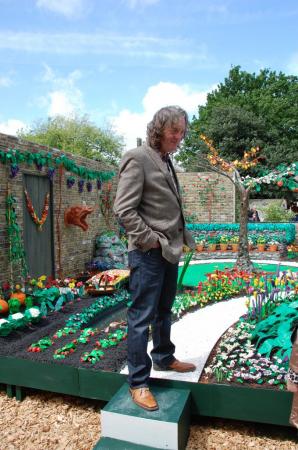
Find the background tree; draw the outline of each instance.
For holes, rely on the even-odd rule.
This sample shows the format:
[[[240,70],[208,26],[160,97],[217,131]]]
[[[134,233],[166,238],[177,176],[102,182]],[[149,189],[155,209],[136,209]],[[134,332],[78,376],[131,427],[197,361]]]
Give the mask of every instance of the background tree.
[[[207,150],[203,143],[196,138],[202,133],[212,139],[216,148],[220,149],[222,157],[230,160],[241,158],[245,149],[258,146],[262,149],[262,159],[257,166],[249,168],[248,173],[252,176],[264,175],[282,163],[290,163],[296,159],[298,144],[298,77],[275,72],[268,69],[261,70],[258,74],[242,71],[239,65],[231,69],[227,78],[212,92],[208,95],[206,105],[199,107],[198,118],[194,117],[190,126],[190,131],[176,159],[186,169],[192,171],[198,171],[197,155],[206,154]],[[265,189],[268,197],[284,196],[286,191],[273,189]],[[240,174],[245,173],[240,168]]]
[[[239,240],[239,247],[236,264],[237,267],[249,271],[253,271],[253,265],[250,259],[248,248],[247,228],[249,204],[249,198],[251,190],[261,191],[261,187],[273,183],[280,187],[284,187],[296,193],[298,192],[298,163],[292,163],[289,165],[282,164],[268,174],[260,177],[241,176],[239,171],[247,171],[253,168],[256,168],[260,160],[259,151],[258,147],[253,147],[249,150],[244,152],[243,157],[230,162],[220,156],[218,150],[214,147],[213,142],[204,135],[200,135],[202,143],[208,148],[207,158],[202,158],[197,160],[197,165],[204,170],[207,170],[218,173],[229,178],[234,185],[240,197],[240,217]]]
[[[55,117],[37,121],[32,126],[29,132],[22,130],[19,134],[20,138],[59,149],[63,151],[81,155],[82,156],[115,165],[120,161],[123,144],[122,138],[118,136],[110,129],[103,130],[99,128],[89,120],[88,116],[75,116],[71,117],[55,116]]]

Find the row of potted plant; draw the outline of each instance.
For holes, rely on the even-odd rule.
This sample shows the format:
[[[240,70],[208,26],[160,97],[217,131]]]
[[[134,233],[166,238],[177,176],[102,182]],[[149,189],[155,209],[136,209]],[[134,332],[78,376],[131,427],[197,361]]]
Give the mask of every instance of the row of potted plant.
[[[216,251],[218,244],[221,251],[226,251],[229,245],[233,251],[237,251],[239,244],[239,236],[237,235],[230,236],[226,234],[221,235],[213,236],[207,236],[203,235],[195,237],[196,246],[196,250],[199,252],[204,250],[204,248],[208,248],[209,251]],[[264,251],[267,245],[268,251],[277,251],[279,246],[280,242],[273,237],[267,240],[266,236],[260,235],[248,235],[248,246],[250,251],[255,247],[257,247],[259,251]]]

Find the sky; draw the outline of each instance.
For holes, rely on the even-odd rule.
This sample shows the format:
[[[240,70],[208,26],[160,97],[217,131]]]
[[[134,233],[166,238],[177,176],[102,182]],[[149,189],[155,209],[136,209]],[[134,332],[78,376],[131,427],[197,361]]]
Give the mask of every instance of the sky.
[[[179,0],[0,0],[0,132],[14,135],[19,128],[28,129],[37,120],[60,115],[87,114],[92,122],[102,128],[112,127],[114,131],[123,137],[126,148],[136,147],[136,137],[145,139],[146,125],[158,109],[167,105],[178,105],[186,109],[190,116],[197,115],[198,106],[205,104],[207,94],[226,78],[232,66],[240,65],[243,70],[258,73],[261,69],[266,68],[291,75],[298,75],[298,2],[293,0]]]

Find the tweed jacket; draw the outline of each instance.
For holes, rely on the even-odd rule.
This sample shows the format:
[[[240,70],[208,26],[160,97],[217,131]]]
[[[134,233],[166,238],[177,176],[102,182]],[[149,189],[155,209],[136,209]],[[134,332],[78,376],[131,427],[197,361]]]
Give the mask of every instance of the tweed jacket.
[[[183,243],[192,248],[196,245],[190,233],[185,227],[185,220],[183,214],[178,180],[173,166],[170,160],[169,161],[172,171],[172,176],[158,152],[147,145],[143,145],[125,153],[121,162],[120,167],[117,193],[114,205],[114,212],[128,234],[128,250],[139,249],[144,252],[150,250],[155,243],[159,240],[163,257],[171,263],[177,263],[181,255]]]

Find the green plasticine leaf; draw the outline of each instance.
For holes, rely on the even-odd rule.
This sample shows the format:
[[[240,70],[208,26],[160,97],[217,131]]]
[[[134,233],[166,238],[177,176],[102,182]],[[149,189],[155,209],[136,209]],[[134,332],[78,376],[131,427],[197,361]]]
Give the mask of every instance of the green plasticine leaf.
[[[258,354],[259,352],[261,355],[265,354],[269,356],[271,352],[274,347],[274,339],[267,339],[266,342],[265,340],[258,350]]]

